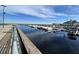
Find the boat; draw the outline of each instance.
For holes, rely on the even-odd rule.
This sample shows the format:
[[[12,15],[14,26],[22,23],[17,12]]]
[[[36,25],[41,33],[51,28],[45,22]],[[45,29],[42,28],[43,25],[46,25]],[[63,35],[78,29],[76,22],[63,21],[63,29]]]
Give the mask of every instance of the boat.
[[[74,31],[70,31],[69,30],[68,35],[73,35],[71,36],[75,35],[73,36],[79,36],[79,29],[78,29]]]
[[[69,34],[67,35],[75,36],[76,35],[75,32],[71,31],[67,33]]]
[[[68,38],[73,39],[71,40],[76,40],[77,38],[75,32],[71,31],[69,32],[68,33]]]

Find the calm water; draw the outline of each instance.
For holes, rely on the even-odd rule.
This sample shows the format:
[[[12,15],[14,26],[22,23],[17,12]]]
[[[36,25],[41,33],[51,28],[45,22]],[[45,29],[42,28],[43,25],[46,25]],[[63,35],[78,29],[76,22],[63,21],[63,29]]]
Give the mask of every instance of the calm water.
[[[67,35],[67,33],[62,31],[63,32],[59,32],[53,33],[54,32],[49,33],[44,31],[33,28],[25,26],[19,26],[20,29],[26,34],[27,34],[27,35],[39,49],[42,53],[49,54],[62,54],[62,53],[66,54],[69,53],[67,54],[75,53],[79,53],[79,38],[78,36],[76,40],[69,39]]]

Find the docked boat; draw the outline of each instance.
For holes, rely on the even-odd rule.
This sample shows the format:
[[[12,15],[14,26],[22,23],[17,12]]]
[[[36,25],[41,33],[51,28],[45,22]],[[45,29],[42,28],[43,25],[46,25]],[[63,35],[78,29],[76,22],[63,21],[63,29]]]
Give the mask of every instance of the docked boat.
[[[69,35],[79,36],[79,29],[78,29],[74,31],[69,31],[68,34]]]
[[[77,39],[76,34],[74,31],[70,31],[69,33],[68,31],[68,38],[73,39],[71,40],[76,40]]]
[[[68,31],[68,35],[75,36],[77,34],[73,31],[70,31],[69,33]]]
[[[70,28],[70,30],[68,32],[68,38],[73,39],[71,40],[76,40],[77,39],[76,34],[77,28],[73,27],[75,28]]]

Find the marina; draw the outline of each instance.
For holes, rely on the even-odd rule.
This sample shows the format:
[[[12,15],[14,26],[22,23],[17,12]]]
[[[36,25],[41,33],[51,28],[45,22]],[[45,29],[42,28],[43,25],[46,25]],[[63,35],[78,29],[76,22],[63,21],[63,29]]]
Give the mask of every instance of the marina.
[[[54,32],[50,32],[50,33],[44,31],[40,31],[41,30],[33,29],[33,28],[29,28],[30,27],[24,26],[24,29],[23,29],[23,27],[20,27],[21,29],[24,33],[27,33],[28,37],[33,41],[34,44],[39,48],[40,51],[44,53],[52,53],[53,54],[53,53],[59,53],[60,54],[60,53],[69,53],[70,55],[71,53],[78,53],[79,50],[78,49],[78,47],[77,46],[78,46],[78,39],[79,39],[79,37],[77,35],[76,40],[72,38],[68,38],[67,32],[61,31],[55,33]],[[24,29],[28,29],[28,30],[24,30]],[[36,30],[36,31],[35,31]],[[77,45],[77,46],[76,45]]]
[[[37,6],[39,5],[35,6],[28,5],[30,6],[24,5],[8,5],[4,6],[6,5],[1,5],[0,8],[0,54],[79,54],[79,18],[78,16],[79,12],[77,12],[78,10],[76,12],[77,7],[79,6],[77,5],[75,6],[71,5],[71,9],[69,5],[59,5],[55,6],[54,4],[54,7],[49,5],[49,6],[45,5]],[[75,7],[76,9],[74,9]],[[72,12],[69,12],[70,11]]]

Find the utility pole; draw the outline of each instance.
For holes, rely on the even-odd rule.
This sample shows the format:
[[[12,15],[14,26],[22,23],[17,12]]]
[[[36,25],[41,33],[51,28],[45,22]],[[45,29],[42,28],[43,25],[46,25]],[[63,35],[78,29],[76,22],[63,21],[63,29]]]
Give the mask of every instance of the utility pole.
[[[3,8],[3,29],[4,27],[4,19],[5,11],[4,10],[6,9],[4,8],[8,6],[2,5],[1,5]]]

